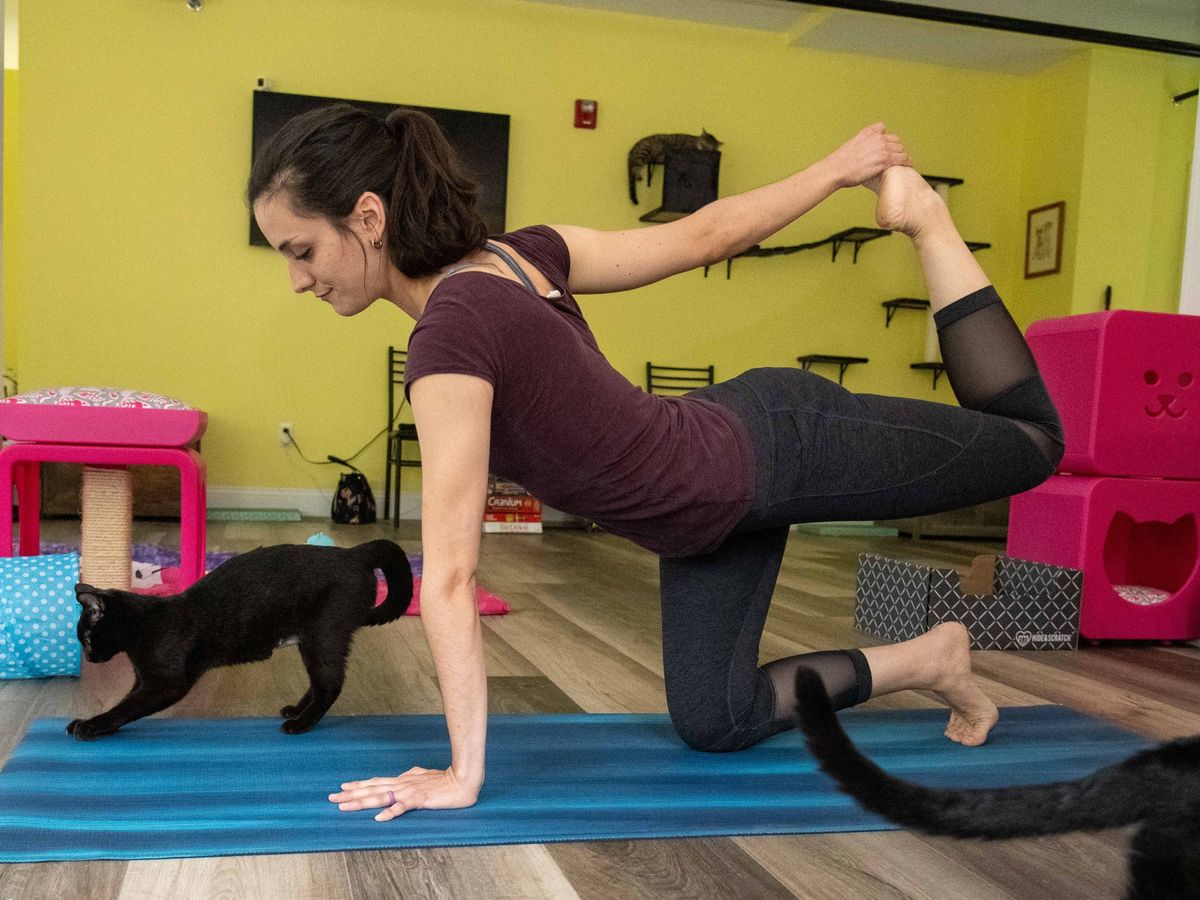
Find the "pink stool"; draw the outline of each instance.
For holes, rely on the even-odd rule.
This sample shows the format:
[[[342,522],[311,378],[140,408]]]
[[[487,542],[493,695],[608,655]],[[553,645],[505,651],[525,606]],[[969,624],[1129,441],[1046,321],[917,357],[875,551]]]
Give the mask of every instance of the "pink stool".
[[[1035,489],[1013,497],[1007,547],[1010,556],[1084,571],[1080,621],[1080,635],[1092,640],[1111,639],[1195,640],[1200,637],[1200,569],[1197,550],[1200,545],[1200,481],[1130,478],[1101,478],[1056,475]]]
[[[0,510],[12,510],[12,486],[16,483],[20,514],[19,555],[39,554],[40,465],[44,462],[81,463],[94,466],[169,465],[180,472],[180,571],[182,588],[190,585],[204,575],[206,538],[206,470],[200,454],[186,446],[202,437],[208,420],[204,412],[156,395],[107,389],[65,388],[23,394],[0,401],[0,433],[12,442],[0,447]],[[0,557],[13,555],[13,517],[4,511],[0,515]]]

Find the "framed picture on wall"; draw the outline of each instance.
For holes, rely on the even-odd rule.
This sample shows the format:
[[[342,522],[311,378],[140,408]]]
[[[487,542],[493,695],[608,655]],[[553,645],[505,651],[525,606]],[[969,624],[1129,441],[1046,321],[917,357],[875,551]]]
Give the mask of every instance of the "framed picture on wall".
[[[1058,273],[1061,268],[1062,244],[1065,204],[1064,200],[1056,203],[1033,209],[1028,212],[1025,257],[1025,278],[1031,278]]]

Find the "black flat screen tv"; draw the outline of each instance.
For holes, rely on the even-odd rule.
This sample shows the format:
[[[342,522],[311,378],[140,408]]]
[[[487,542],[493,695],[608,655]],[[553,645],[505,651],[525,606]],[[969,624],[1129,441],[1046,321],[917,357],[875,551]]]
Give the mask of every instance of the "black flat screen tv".
[[[287,120],[311,109],[336,103],[348,103],[383,117],[399,106],[420,110],[430,115],[439,126],[480,188],[477,205],[490,233],[499,234],[505,232],[509,130],[510,116],[501,114],[483,113],[412,105],[359,101],[256,90],[253,95],[252,162],[258,151]],[[250,214],[250,245],[270,246]]]

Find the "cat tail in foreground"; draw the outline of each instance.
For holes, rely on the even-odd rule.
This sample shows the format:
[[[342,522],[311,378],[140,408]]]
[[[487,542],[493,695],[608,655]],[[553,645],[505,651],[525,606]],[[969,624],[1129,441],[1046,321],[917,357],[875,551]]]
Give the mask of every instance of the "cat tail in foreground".
[[[822,769],[865,808],[906,827],[937,835],[982,838],[1033,836],[1121,826],[1145,819],[1153,798],[1171,789],[1161,776],[1156,777],[1155,750],[1149,750],[1078,780],[1007,788],[963,790],[924,788],[889,775],[860,753],[840,725],[821,678],[812,670],[801,668],[796,675],[797,723]]]
[[[365,566],[382,570],[387,583],[388,590],[386,599],[364,619],[363,625],[378,625],[392,621],[404,614],[411,602],[413,594],[413,576],[407,556],[401,547],[391,540],[382,539],[364,543],[352,548],[351,552],[360,555]]]

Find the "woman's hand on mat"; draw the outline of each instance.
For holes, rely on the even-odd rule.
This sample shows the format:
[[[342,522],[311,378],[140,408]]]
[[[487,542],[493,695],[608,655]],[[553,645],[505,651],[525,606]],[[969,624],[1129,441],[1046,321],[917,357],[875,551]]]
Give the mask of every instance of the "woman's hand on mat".
[[[875,123],[865,128],[831,154],[826,159],[833,167],[839,184],[843,187],[857,186],[877,176],[885,169],[891,166],[908,166],[913,164],[897,135],[887,133],[883,123]]]
[[[452,770],[436,770],[414,767],[398,776],[374,778],[344,783],[340,792],[330,794],[328,800],[338,804],[340,810],[351,811],[372,808],[384,808],[375,817],[376,821],[387,821],[414,809],[452,809],[469,807],[475,804],[481,785],[465,784],[457,779]]]

